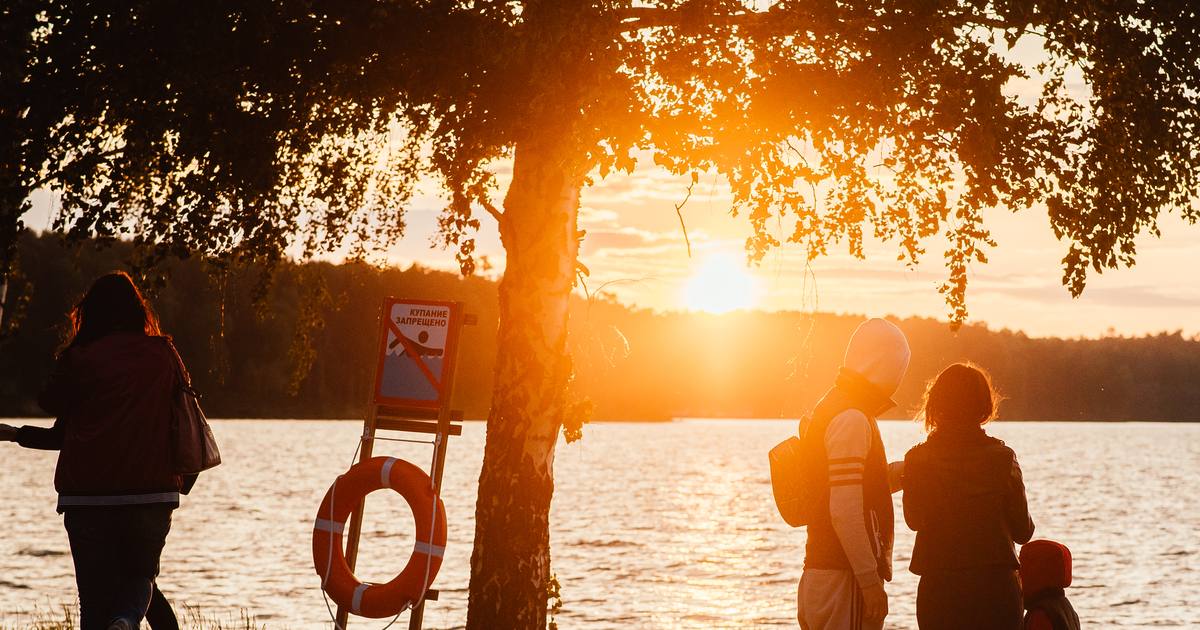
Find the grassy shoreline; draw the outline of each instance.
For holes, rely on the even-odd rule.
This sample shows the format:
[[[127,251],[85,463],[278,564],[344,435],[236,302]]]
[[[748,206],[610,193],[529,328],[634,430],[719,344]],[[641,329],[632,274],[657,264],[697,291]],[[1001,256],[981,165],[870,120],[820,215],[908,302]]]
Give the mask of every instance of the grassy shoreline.
[[[15,616],[28,618],[24,621],[13,623],[6,620],[0,621],[0,630],[79,630],[77,604],[61,604],[57,606],[44,606],[34,605],[30,612],[18,611],[5,613],[4,617]],[[266,624],[260,624],[255,616],[245,609],[241,609],[237,618],[231,614],[221,615],[204,613],[200,606],[186,605],[175,608],[181,630],[266,630]],[[148,624],[143,623],[142,628],[149,628]]]

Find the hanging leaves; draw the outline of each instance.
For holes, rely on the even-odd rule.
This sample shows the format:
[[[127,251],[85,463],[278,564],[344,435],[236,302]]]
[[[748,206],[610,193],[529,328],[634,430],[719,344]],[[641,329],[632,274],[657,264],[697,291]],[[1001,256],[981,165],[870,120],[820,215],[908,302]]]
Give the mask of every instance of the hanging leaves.
[[[0,272],[10,270],[28,193],[46,184],[62,193],[55,225],[75,237],[136,235],[148,261],[190,252],[270,263],[291,252],[303,255],[384,247],[405,234],[404,210],[423,178],[433,178],[446,200],[436,244],[456,249],[462,272],[471,273],[479,209],[500,218],[494,165],[525,141],[553,142],[573,177],[633,170],[635,151],[650,150],[656,163],[677,174],[723,174],[755,232],[746,245],[751,260],[758,261],[784,237],[818,258],[837,245],[860,257],[868,235],[896,243],[898,259],[915,266],[934,236],[947,242],[948,279],[941,289],[957,323],[966,318],[966,268],[992,245],[983,218],[987,211],[1045,207],[1056,235],[1066,243],[1063,283],[1077,296],[1092,272],[1134,264],[1136,235],[1155,232],[1161,212],[1197,219],[1200,28],[1187,3],[1105,2],[824,2],[783,0],[762,11],[738,0],[506,2],[216,1],[177,6],[139,0],[109,3],[15,0],[0,13],[5,38],[0,113],[9,141],[0,142]],[[1010,82],[1036,74],[1047,79],[1037,104],[1022,103],[1005,91]],[[1044,59],[1030,69],[1004,56],[1024,36],[1042,42]],[[1068,82],[1074,71],[1086,81],[1086,94]]]

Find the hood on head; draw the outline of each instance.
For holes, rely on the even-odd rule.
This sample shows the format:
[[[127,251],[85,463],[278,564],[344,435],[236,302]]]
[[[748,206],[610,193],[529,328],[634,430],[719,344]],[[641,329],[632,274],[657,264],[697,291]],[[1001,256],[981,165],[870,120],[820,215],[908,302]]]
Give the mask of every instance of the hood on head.
[[[889,396],[894,394],[904,375],[910,359],[910,350],[904,334],[893,324],[880,318],[872,318],[860,325],[853,334],[847,348],[843,366],[861,375]]]
[[[1034,540],[1022,546],[1019,556],[1020,567],[1019,571],[1022,584],[1023,597],[1028,598],[1045,588],[1066,588],[1071,584],[1072,578],[1070,550],[1064,545],[1050,540]]]

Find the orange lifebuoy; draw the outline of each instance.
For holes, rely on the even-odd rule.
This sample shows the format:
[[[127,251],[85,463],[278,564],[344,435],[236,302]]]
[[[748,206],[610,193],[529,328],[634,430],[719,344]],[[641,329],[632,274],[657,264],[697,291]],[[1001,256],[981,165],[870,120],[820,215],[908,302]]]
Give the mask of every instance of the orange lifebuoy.
[[[436,575],[442,562],[447,536],[445,511],[441,499],[433,490],[430,478],[418,467],[403,460],[387,457],[376,457],[353,465],[348,472],[338,477],[325,496],[317,515],[313,535],[313,557],[317,573],[322,579],[322,589],[340,606],[359,616],[370,618],[383,618],[395,615],[422,597]],[[408,563],[396,577],[384,584],[371,584],[360,582],[349,569],[343,549],[343,533],[351,514],[368,493],[389,487],[405,498],[413,512],[416,526],[416,544]]]

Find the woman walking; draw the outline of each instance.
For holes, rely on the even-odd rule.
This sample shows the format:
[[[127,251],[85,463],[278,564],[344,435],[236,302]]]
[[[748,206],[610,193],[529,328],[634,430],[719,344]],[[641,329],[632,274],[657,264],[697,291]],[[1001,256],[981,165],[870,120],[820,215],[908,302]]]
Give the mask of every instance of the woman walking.
[[[181,478],[173,471],[168,444],[176,355],[168,339],[161,337],[155,315],[125,272],[116,272],[99,277],[70,314],[70,339],[60,354],[54,371],[39,393],[38,404],[57,419],[52,428],[0,426],[0,440],[15,441],[25,447],[60,451],[55,476],[59,512],[63,514],[74,562],[79,593],[81,630],[137,630],[151,601],[161,553],[170,526],[173,508],[178,507]]]
[[[917,596],[917,617],[920,630],[959,629],[1020,630],[1023,612],[1015,544],[1029,541],[1035,527],[1029,515],[1021,471],[1013,451],[1001,441],[986,434],[983,426],[995,416],[997,402],[988,377],[976,367],[956,363],[943,371],[928,388],[921,414],[928,437],[905,455],[903,504],[906,523],[917,535],[909,570],[921,576]]]

